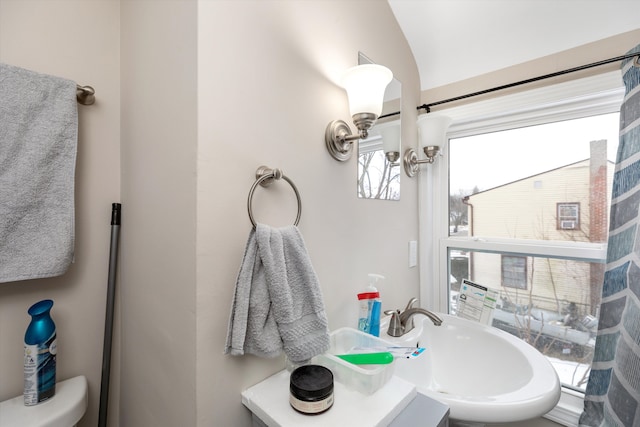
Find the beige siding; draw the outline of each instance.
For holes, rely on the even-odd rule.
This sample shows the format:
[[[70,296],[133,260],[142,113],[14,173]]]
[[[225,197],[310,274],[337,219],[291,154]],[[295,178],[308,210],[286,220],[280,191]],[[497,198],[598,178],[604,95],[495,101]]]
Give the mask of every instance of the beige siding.
[[[473,235],[486,238],[509,238],[543,240],[589,241],[589,198],[590,180],[589,160],[580,162],[500,186],[471,196],[468,202],[474,207],[469,212]],[[500,290],[502,298],[516,304],[532,304],[539,308],[557,311],[571,301],[583,306],[585,311],[589,303],[589,294],[590,268],[588,263],[568,260],[528,257],[526,265],[527,273],[526,290],[502,286],[502,255],[476,252],[470,255],[470,277],[476,282]],[[563,230],[558,228],[557,217],[557,203],[580,203],[579,228],[575,230]],[[612,181],[613,167],[610,163],[608,170],[608,183]]]
[[[526,239],[588,241],[589,229],[589,169],[588,160],[574,165],[524,179],[474,195],[469,199],[473,206],[473,235],[487,237],[500,237]],[[557,230],[557,222],[556,203],[580,203],[580,230]]]

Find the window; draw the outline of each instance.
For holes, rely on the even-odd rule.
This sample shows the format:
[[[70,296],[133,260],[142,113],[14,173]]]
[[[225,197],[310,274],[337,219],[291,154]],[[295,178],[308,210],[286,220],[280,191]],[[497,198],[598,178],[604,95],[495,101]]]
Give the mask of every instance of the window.
[[[525,290],[527,289],[527,270],[526,265],[527,259],[526,257],[518,256],[502,255],[502,278],[501,282],[503,287],[520,289]]]
[[[557,203],[557,228],[561,230],[575,230],[579,229],[580,223],[579,221],[580,205],[579,203]],[[603,205],[606,206],[606,203]]]
[[[422,174],[421,227],[421,238],[431,243],[421,265],[427,272],[421,280],[421,299],[434,302],[432,308],[455,313],[459,283],[466,279],[500,292],[492,325],[525,340],[545,354],[556,368],[563,385],[563,400],[566,396],[576,409],[560,411],[550,419],[568,425],[575,425],[583,406],[575,400],[585,391],[593,352],[605,263],[611,186],[618,139],[618,112],[623,93],[617,72],[561,84],[460,107],[454,107],[440,112],[453,118],[441,160]],[[564,339],[560,332],[571,331],[571,339]],[[444,284],[440,287],[430,286],[433,282]],[[443,208],[430,210],[429,205]]]
[[[574,245],[579,251],[601,243],[607,231],[610,193],[617,143],[618,113],[607,114],[449,139],[450,210],[459,210],[458,198],[462,195],[466,210],[450,217],[467,217],[466,237],[483,239],[488,251],[472,250],[466,279],[499,292],[500,302],[495,310],[493,325],[526,340],[552,361],[564,385],[584,391],[593,351],[597,322],[590,321],[597,316],[604,271],[603,259],[592,262],[583,255],[578,257],[563,255],[549,256],[548,245]],[[535,243],[541,247],[531,246],[528,250],[515,253],[508,246],[523,242]],[[580,230],[580,206],[587,210],[584,230]],[[493,153],[513,153],[506,162]],[[535,155],[546,148],[555,156]],[[564,202],[569,196],[576,202]],[[482,168],[474,168],[473,164],[481,164]],[[461,236],[460,226],[457,235]]]

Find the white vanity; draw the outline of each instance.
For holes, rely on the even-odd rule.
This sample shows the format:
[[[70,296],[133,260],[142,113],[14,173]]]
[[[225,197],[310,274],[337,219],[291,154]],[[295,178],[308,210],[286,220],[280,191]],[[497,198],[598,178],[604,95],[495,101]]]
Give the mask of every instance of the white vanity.
[[[347,426],[354,427],[401,426],[412,425],[426,427],[448,426],[449,407],[423,394],[418,393],[416,385],[409,381],[393,374],[397,360],[390,364],[370,365],[354,365],[343,360],[335,355],[349,353],[354,349],[370,349],[389,346],[388,342],[351,328],[342,328],[331,333],[331,342],[329,351],[314,358],[311,362],[328,368],[333,373],[333,404],[327,411],[313,415],[307,415],[294,410],[289,401],[291,370],[285,369],[242,392],[242,403],[253,413],[253,425],[263,427],[306,427]]]
[[[324,413],[316,415],[304,415],[294,410],[289,403],[289,371],[283,370],[242,392],[242,402],[252,413],[254,427],[312,427],[341,426],[362,427],[389,426],[398,427],[402,426],[443,427],[448,426],[448,418],[449,408],[440,402],[418,393],[413,384],[394,376],[381,388],[372,394],[368,395],[350,389],[336,381],[334,390],[335,400],[333,406]]]

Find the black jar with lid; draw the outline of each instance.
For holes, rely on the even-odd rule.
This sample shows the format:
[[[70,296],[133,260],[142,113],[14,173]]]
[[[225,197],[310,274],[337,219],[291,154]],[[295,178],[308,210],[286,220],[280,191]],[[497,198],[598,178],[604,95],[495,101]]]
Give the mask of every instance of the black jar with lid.
[[[291,373],[290,380],[290,404],[298,412],[308,415],[314,415],[322,413],[328,410],[333,405],[334,397],[333,392],[334,388],[332,372],[328,368],[318,365],[304,365],[297,368]]]

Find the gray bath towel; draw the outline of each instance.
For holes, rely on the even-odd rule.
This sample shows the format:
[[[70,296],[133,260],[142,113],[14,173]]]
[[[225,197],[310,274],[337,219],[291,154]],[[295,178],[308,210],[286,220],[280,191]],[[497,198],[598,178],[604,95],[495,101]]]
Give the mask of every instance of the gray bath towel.
[[[6,282],[56,276],[65,273],[73,258],[74,236],[74,182],[77,140],[77,117],[76,84],[71,81],[34,72],[5,64],[0,64],[0,282]]]
[[[263,357],[275,357],[283,351],[292,362],[302,362],[329,349],[328,324],[318,279],[314,271],[299,230],[294,225],[278,229],[258,224],[250,234],[237,280],[229,324],[225,352],[234,355],[252,354]]]

